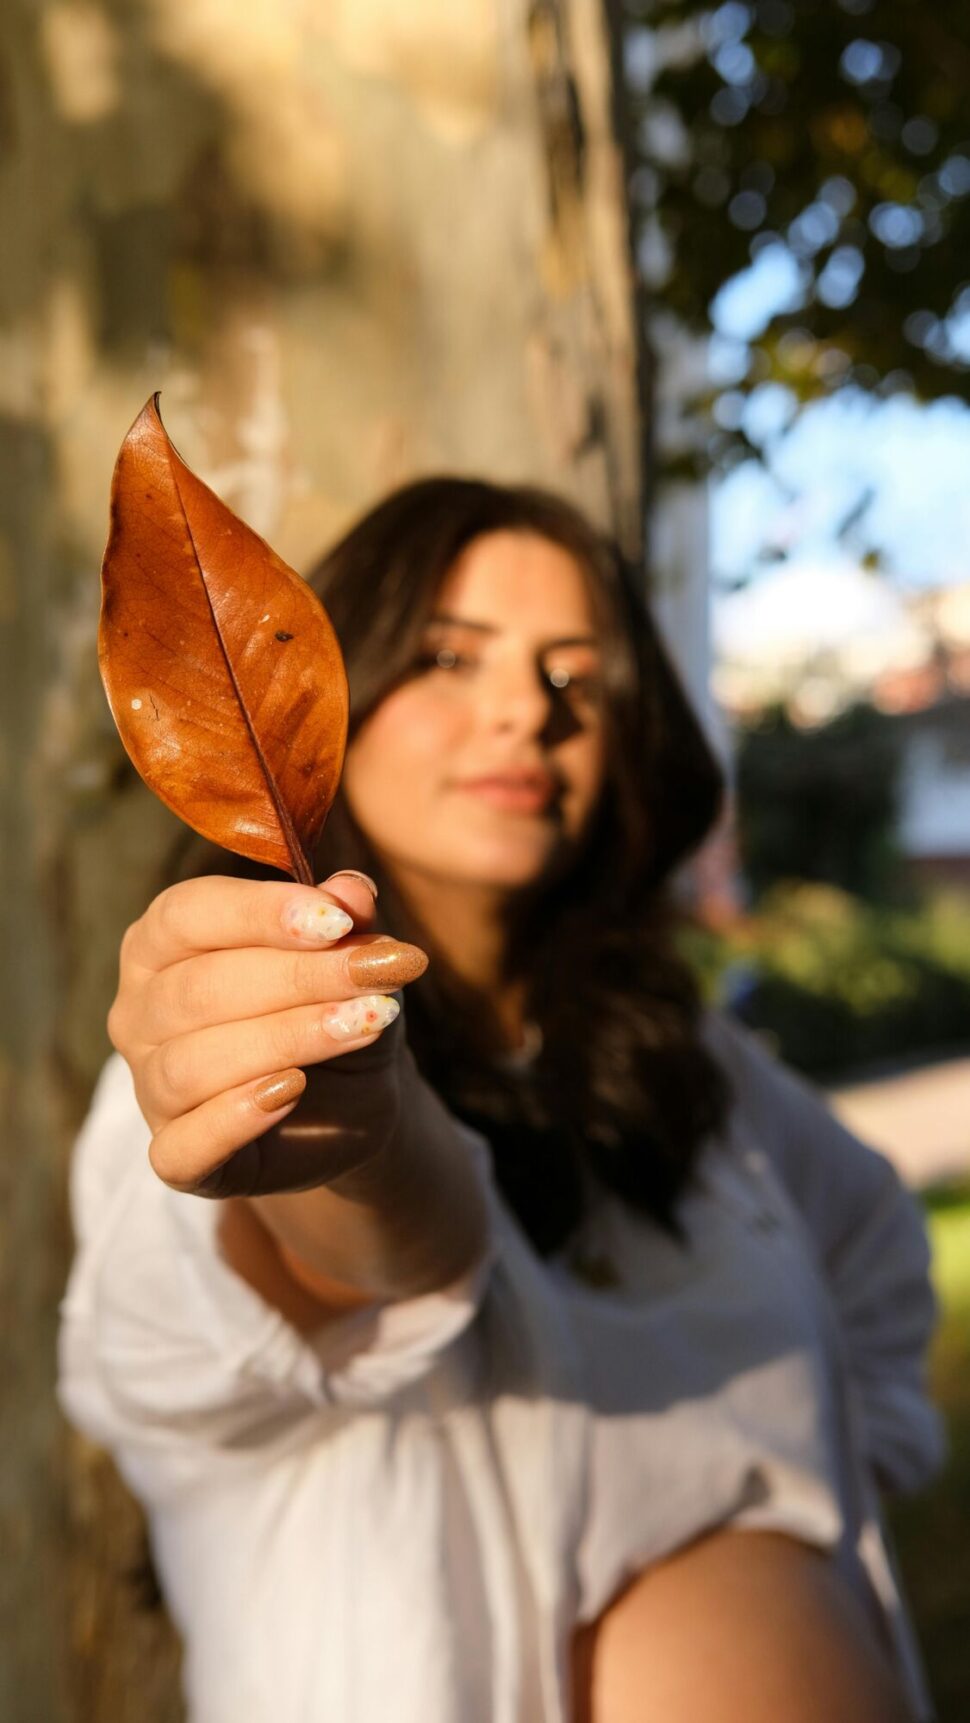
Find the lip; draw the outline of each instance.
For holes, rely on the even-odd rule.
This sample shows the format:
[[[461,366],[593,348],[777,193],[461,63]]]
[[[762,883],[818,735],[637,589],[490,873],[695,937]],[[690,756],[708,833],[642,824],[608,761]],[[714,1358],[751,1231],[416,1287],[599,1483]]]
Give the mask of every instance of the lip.
[[[485,801],[491,805],[509,811],[532,813],[544,811],[552,800],[555,793],[555,786],[551,778],[539,773],[524,774],[495,774],[471,780],[459,781],[456,787]]]

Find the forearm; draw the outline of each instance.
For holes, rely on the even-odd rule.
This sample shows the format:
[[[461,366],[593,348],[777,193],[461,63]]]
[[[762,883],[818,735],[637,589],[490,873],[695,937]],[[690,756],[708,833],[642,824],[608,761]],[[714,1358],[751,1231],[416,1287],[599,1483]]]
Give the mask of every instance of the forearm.
[[[382,1147],[365,1163],[323,1185],[300,1193],[285,1193],[248,1199],[250,1206],[281,1248],[289,1268],[311,1289],[319,1276],[329,1298],[332,1284],[362,1297],[398,1299],[431,1291],[454,1280],[480,1257],[487,1243],[487,1211],[479,1177],[451,1115],[418,1073],[410,1058],[403,1062],[398,1110]]]

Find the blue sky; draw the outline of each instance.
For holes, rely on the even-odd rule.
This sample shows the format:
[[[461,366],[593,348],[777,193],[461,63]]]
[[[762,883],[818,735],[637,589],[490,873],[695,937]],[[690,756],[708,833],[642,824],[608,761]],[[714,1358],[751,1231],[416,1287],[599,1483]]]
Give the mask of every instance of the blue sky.
[[[835,561],[877,550],[889,580],[900,591],[970,578],[970,411],[950,398],[923,408],[902,394],[880,403],[859,391],[848,392],[795,414],[785,391],[771,384],[757,391],[743,412],[745,427],[768,454],[767,468],[752,461],[712,487],[712,558],[716,585],[721,588],[770,568],[780,554],[794,561]],[[727,416],[742,405],[729,387],[745,343],[775,311],[799,302],[798,265],[780,244],[761,253],[756,264],[725,286],[712,307],[716,334],[712,355],[716,377],[728,388],[723,407]],[[868,497],[868,508],[841,548],[837,540],[838,525]]]

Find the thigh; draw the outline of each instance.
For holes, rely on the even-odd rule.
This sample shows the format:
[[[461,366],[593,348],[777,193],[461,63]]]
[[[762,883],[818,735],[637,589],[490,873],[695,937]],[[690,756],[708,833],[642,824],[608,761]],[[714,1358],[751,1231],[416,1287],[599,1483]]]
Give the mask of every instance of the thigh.
[[[861,1603],[823,1553],[784,1535],[720,1530],[640,1573],[596,1622],[578,1632],[573,1645],[574,1723],[852,1723],[914,1723]]]

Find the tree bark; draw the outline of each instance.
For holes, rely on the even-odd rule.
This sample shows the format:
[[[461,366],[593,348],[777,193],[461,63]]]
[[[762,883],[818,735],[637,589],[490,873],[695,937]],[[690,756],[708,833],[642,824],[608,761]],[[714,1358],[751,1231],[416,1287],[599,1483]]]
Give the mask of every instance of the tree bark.
[[[69,1147],[108,1047],[105,1025],[122,933],[156,889],[183,829],[135,778],[118,744],[96,673],[96,632],[110,470],[121,438],[152,389],[161,388],[166,424],[187,460],[296,567],[306,566],[354,516],[403,479],[447,469],[547,484],[572,496],[637,552],[642,534],[642,462],[622,163],[615,136],[608,31],[600,0],[354,0],[352,5],[283,9],[272,0],[159,0],[138,6],[9,3],[0,36],[0,128],[5,266],[0,276],[0,622],[7,976],[0,1081],[9,1128],[0,1211],[0,1284],[5,1320],[4,1466],[0,1475],[0,1714],[11,1723],[164,1723],[180,1715],[175,1634],[139,1592],[142,1522],[106,1458],[63,1428],[53,1398],[57,1306],[70,1256],[66,1179]]]

